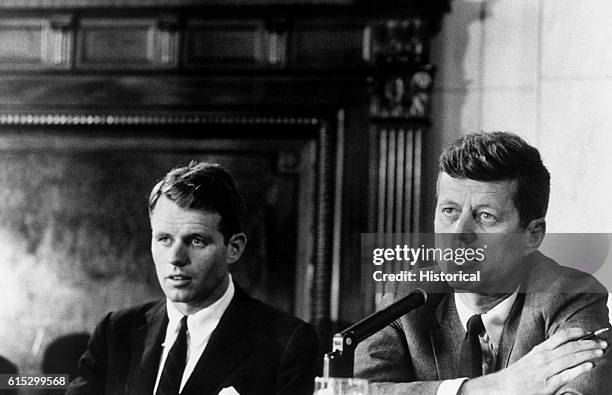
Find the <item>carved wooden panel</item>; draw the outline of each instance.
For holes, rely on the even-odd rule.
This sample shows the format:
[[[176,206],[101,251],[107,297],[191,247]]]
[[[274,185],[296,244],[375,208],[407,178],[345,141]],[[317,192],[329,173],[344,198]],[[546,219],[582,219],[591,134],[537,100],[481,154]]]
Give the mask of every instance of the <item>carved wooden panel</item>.
[[[420,180],[421,176],[422,128],[416,127],[400,128],[382,126],[373,130],[378,147],[377,160],[378,173],[374,176],[373,183],[377,192],[376,201],[376,218],[375,231],[382,233],[404,233],[417,232],[420,226],[419,221],[421,187]]]
[[[187,25],[185,37],[185,57],[184,62],[186,67],[211,67],[223,65],[256,66],[263,61],[263,22],[255,20],[190,20]]]
[[[383,22],[375,23],[368,27],[366,34],[369,45],[367,57],[369,61],[376,63],[400,63],[423,64],[427,63],[429,59],[429,46],[428,22],[421,18],[412,18],[403,20],[390,20]]]
[[[365,23],[353,22],[340,23],[320,20],[322,21],[304,21],[296,23],[293,35],[293,60],[296,66],[324,66],[346,64],[353,66],[363,62],[363,40]]]
[[[72,38],[72,32],[66,28],[70,23],[68,17],[54,17],[43,16],[26,18],[18,17],[0,18],[0,70],[19,70],[64,69],[70,67],[70,58]]]
[[[173,28],[167,28],[156,18],[114,18],[84,18],[80,20],[77,38],[77,54],[76,67],[82,69],[146,69],[175,67],[178,59],[178,34]]]
[[[428,118],[430,113],[431,91],[433,83],[433,71],[431,67],[425,67],[415,72],[411,75],[394,75],[390,73],[386,75],[372,78],[372,93],[370,105],[370,113],[372,117],[379,118],[385,118],[402,119],[407,121],[417,118]]]

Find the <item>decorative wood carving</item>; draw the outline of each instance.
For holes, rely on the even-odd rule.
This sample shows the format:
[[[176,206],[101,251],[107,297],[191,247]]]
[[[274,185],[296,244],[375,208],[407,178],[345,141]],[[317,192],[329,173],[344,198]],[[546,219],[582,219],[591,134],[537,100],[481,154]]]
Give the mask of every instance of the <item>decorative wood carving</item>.
[[[306,125],[315,126],[320,124],[321,120],[315,117],[308,118],[275,116],[244,116],[230,115],[226,116],[212,115],[200,112],[122,112],[56,113],[34,112],[0,112],[0,125],[31,126],[66,126],[87,125],[98,126],[151,125],[178,125],[205,124],[238,125]]]
[[[427,21],[417,18],[406,20],[391,20],[370,26],[367,31],[370,42],[367,58],[371,64],[377,65],[376,72],[370,78],[371,93],[370,100],[370,115],[372,139],[378,150],[374,150],[371,165],[377,168],[377,172],[371,172],[370,179],[372,194],[370,201],[371,212],[369,230],[380,234],[382,244],[395,245],[394,234],[420,232],[420,226],[422,146],[423,133],[427,131],[434,71],[434,67],[428,64],[429,42],[427,31]],[[382,284],[378,283],[368,290],[373,297],[370,310],[380,303],[383,293],[387,291]]]
[[[386,76],[373,79],[373,91],[371,100],[370,113],[372,117],[396,119],[410,119],[419,118],[424,119],[429,117],[431,92],[433,81],[433,76],[430,69],[424,69],[414,73],[411,76],[397,75]]]

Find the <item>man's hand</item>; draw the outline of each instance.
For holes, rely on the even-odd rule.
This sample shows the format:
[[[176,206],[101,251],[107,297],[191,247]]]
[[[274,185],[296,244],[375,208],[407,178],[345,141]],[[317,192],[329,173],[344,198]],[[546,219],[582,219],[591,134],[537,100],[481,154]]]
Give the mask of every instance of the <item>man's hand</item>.
[[[577,340],[589,332],[580,328],[568,328],[559,331],[533,349],[515,363],[498,372],[471,380],[466,381],[460,389],[460,394],[510,394],[531,395],[554,394],[566,384],[573,379],[593,368],[594,364],[603,354],[608,344],[602,340]]]

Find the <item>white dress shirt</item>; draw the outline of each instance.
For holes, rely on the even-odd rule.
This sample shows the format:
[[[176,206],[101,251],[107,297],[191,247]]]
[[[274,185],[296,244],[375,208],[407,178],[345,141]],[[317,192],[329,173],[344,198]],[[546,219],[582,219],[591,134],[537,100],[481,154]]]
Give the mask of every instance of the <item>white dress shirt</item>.
[[[180,387],[181,392],[208,343],[212,333],[217,326],[222,316],[228,307],[235,293],[235,288],[230,274],[228,288],[220,299],[209,306],[187,317],[187,360]],[[166,331],[165,340],[163,344],[163,350],[158,369],[157,376],[153,392],[155,395],[159,383],[164,364],[168,354],[178,335],[180,319],[184,316],[173,304],[168,298],[166,304],[169,321]]]
[[[481,314],[486,333],[480,337],[481,348],[492,346],[492,352],[496,359],[497,357],[505,322],[518,295],[519,287],[512,294],[485,313]],[[472,315],[480,313],[470,309],[465,301],[465,293],[454,293],[454,299],[457,312],[464,329],[467,330],[467,322]],[[437,395],[456,395],[464,381],[468,379],[464,377],[455,379],[443,381],[436,392]]]

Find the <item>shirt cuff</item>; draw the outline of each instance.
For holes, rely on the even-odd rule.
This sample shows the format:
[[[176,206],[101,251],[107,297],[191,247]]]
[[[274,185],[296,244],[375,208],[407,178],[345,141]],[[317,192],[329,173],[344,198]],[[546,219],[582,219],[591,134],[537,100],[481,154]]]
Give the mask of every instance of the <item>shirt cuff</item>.
[[[436,395],[456,395],[460,388],[463,383],[469,379],[465,377],[464,378],[460,378],[449,380],[444,380],[440,385],[437,390]]]

